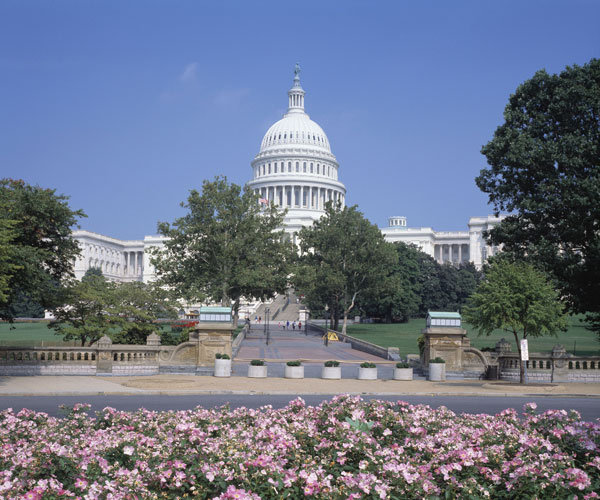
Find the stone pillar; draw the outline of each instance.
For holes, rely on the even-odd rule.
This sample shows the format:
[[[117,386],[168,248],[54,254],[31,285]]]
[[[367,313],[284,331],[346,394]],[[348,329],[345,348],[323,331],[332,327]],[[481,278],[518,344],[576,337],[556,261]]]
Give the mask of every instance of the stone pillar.
[[[96,344],[98,351],[97,351],[96,374],[105,374],[112,373],[112,365],[113,361],[112,354],[112,340],[108,336],[104,335],[104,336],[100,338]]]
[[[561,345],[558,344],[553,347],[552,352],[552,363],[551,382],[569,382],[569,376],[568,363],[566,349]]]
[[[459,244],[458,247],[458,263],[461,264],[462,264],[462,244]]]

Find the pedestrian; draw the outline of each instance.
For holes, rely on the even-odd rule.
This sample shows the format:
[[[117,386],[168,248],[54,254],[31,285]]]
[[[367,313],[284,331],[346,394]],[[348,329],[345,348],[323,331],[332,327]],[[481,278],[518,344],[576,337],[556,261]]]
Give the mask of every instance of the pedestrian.
[[[290,324],[289,319],[286,323],[286,329],[289,329]]]
[[[255,323],[258,323],[258,317],[259,316],[255,315]]]
[[[279,321],[278,324],[279,329],[281,329],[281,321]]]
[[[260,315],[258,318],[258,323],[260,324],[262,320],[262,318]]]
[[[294,331],[296,327],[296,323],[295,320],[292,324],[292,327]]]
[[[301,330],[302,328],[302,324],[299,320],[298,327],[298,329]]]

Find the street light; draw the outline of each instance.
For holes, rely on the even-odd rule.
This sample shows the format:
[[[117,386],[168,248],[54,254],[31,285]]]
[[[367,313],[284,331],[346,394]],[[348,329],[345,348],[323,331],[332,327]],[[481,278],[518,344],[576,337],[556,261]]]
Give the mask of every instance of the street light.
[[[325,317],[325,337],[324,342],[325,346],[328,346],[328,322],[329,314],[328,309],[329,309],[327,304],[326,304],[324,309],[325,309],[324,313]]]
[[[265,326],[266,340],[266,344],[268,345],[270,341],[270,330],[269,326],[270,308],[267,307],[265,310]]]

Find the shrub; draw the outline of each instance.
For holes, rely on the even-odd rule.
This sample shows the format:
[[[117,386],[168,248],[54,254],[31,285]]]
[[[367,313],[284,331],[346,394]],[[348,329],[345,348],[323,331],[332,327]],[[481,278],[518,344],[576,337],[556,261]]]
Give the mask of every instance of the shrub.
[[[324,364],[325,367],[337,367],[340,365],[339,361],[333,360],[328,360],[330,361],[326,361]]]
[[[264,366],[265,364],[264,360],[258,359],[253,359],[252,361],[251,359],[250,365],[255,366]]]
[[[445,363],[445,361],[444,359],[440,357],[437,357],[430,360],[429,363]]]
[[[294,367],[301,366],[301,361],[299,360],[295,360],[297,361],[288,361],[287,364],[286,362],[287,366]]]
[[[364,362],[359,366],[362,368],[376,368],[376,364],[374,363],[368,362]]]
[[[216,355],[215,353],[215,358],[218,359],[228,360],[231,359],[229,355],[228,354],[224,354],[218,353]]]
[[[405,369],[410,368],[410,365],[408,363],[404,362],[397,362],[395,366],[400,369]]]

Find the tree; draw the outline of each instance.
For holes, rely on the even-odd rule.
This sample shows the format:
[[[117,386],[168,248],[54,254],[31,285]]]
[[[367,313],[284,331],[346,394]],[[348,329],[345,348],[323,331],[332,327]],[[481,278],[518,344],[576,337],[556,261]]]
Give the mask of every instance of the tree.
[[[155,284],[145,284],[141,282],[126,282],[115,285],[111,290],[106,312],[112,325],[118,328],[118,332],[110,334],[113,342],[124,344],[146,344],[147,336],[157,331],[157,319],[172,319],[177,317],[176,303],[170,299],[168,292]]]
[[[152,260],[160,283],[178,292],[183,299],[200,301],[211,300],[233,308],[235,327],[237,323],[241,297],[263,300],[285,290],[293,253],[291,243],[285,241],[282,227],[284,212],[280,212],[274,205],[261,208],[257,196],[249,189],[242,190],[238,185],[228,183],[226,178],[218,177],[212,182],[204,181],[201,194],[195,190],[191,191],[187,203],[181,205],[188,209],[188,214],[176,220],[173,224],[159,223],[158,232],[167,237],[163,248],[156,247]]]
[[[104,276],[102,271],[101,268],[97,267],[91,267],[86,270],[86,271],[82,279],[83,280],[84,280],[91,276],[95,276],[102,277]]]
[[[379,229],[368,221],[355,206],[341,208],[339,204],[335,206],[330,202],[326,206],[324,215],[311,226],[302,228],[299,233],[300,245],[299,265],[293,279],[296,288],[309,297],[309,301],[321,300],[330,307],[335,328],[339,328],[339,316],[343,317],[342,333],[346,332],[347,318],[361,296],[373,291],[386,277],[390,267],[394,266],[398,257],[393,245],[385,241]]]
[[[75,281],[63,289],[61,296],[62,305],[53,309],[55,319],[47,326],[54,329],[57,335],[62,335],[65,340],[75,340],[80,341],[82,346],[90,345],[109,333],[113,323],[107,309],[111,300],[111,294],[114,284],[107,282],[103,276],[90,275],[81,281]]]
[[[4,290],[0,297],[0,318],[12,321],[14,317],[14,308],[10,307],[22,294],[48,310],[60,303],[60,294],[56,291],[62,283],[73,276],[72,264],[79,251],[78,243],[71,238],[71,229],[80,217],[86,216],[81,210],[72,211],[67,202],[69,197],[57,194],[54,190],[29,185],[20,180],[2,179],[0,183],[0,284]]]
[[[474,327],[481,334],[489,335],[497,328],[513,334],[519,355],[521,360],[520,338],[537,337],[547,335],[556,335],[557,330],[566,330],[566,320],[558,294],[548,279],[547,275],[526,262],[512,262],[507,258],[493,259],[491,264],[485,271],[485,276],[463,310],[463,319]],[[524,365],[520,360],[520,382],[524,384]]]
[[[365,294],[359,302],[360,307],[367,315],[382,317],[388,322],[395,320],[405,322],[419,311],[421,287],[419,276],[420,271],[418,257],[420,251],[417,247],[399,242],[392,244],[398,256],[396,264],[388,268],[386,277],[377,285],[373,293]]]
[[[597,320],[600,328],[600,214],[600,60],[594,59],[580,67],[575,65],[556,76],[540,71],[521,85],[510,98],[504,113],[505,122],[495,131],[493,139],[481,149],[489,164],[475,180],[482,192],[487,193],[497,216],[501,211],[512,213],[489,233],[492,244],[503,245],[503,251],[541,265],[558,281],[563,297],[572,312],[589,312],[591,321]]]

